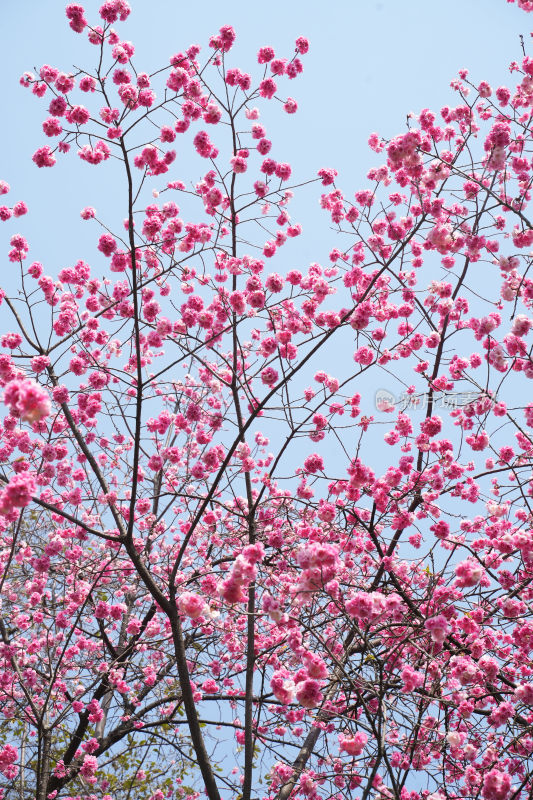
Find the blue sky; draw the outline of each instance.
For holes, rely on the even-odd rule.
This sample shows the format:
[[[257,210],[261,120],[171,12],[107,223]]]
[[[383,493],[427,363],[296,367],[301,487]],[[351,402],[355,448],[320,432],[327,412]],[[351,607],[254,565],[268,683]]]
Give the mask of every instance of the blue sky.
[[[305,34],[312,43],[303,74],[290,89],[299,104],[299,112],[291,117],[274,108],[263,116],[270,136],[279,149],[280,159],[291,163],[298,180],[313,177],[321,166],[333,166],[339,171],[339,185],[349,194],[365,186],[367,169],[384,161],[367,147],[368,135],[375,130],[389,138],[405,130],[406,113],[426,107],[437,109],[457,101],[448,84],[460,67],[468,67],[474,82],[486,79],[495,87],[509,82],[508,62],[521,56],[519,33],[523,33],[529,46],[529,29],[533,19],[504,0],[333,0],[327,3],[310,0],[275,0],[256,4],[242,0],[227,2],[180,3],[175,0],[132,0],[133,12],[127,23],[119,26],[120,36],[135,43],[137,69],[149,72],[168,62],[169,56],[194,42],[206,46],[208,37],[226,22],[234,25],[238,37],[231,61],[245,71],[253,71],[259,45],[273,45],[278,54],[291,56],[295,37]],[[71,32],[64,14],[64,3],[57,0],[2,0],[0,36],[4,122],[0,129],[1,151],[0,176],[13,186],[7,201],[25,200],[31,210],[27,217],[0,225],[3,274],[0,283],[14,287],[7,255],[9,236],[21,231],[30,241],[30,259],[43,261],[46,273],[55,277],[59,270],[81,258],[104,268],[106,264],[95,248],[98,231],[79,219],[81,207],[93,204],[113,228],[125,214],[116,208],[112,169],[87,167],[73,153],[51,170],[38,170],[31,161],[32,152],[47,142],[40,125],[46,117],[47,100],[39,100],[18,85],[19,75],[47,63],[69,72],[73,65],[92,67],[96,52],[83,37]],[[325,261],[332,244],[327,217],[317,212],[317,186],[295,201],[295,219],[304,224],[304,235],[287,257],[304,262]],[[98,1],[85,3],[89,20],[95,23]],[[4,307],[0,308],[0,331],[8,328]]]
[[[196,42],[207,48],[207,40],[223,23],[235,26],[238,41],[229,58],[232,65],[254,73],[258,47],[271,44],[279,55],[292,56],[296,36],[306,35],[312,47],[304,59],[304,74],[283,90],[296,98],[300,108],[296,115],[286,115],[278,107],[266,105],[263,119],[279,160],[291,162],[296,180],[312,178],[321,166],[334,166],[339,172],[338,184],[348,196],[367,185],[366,172],[385,160],[367,147],[368,134],[375,131],[388,138],[405,131],[407,112],[458,104],[458,97],[448,86],[460,67],[468,67],[473,81],[488,80],[494,87],[510,83],[508,62],[521,59],[520,33],[529,48],[531,17],[503,0],[449,0],[445,3],[415,0],[333,0],[329,3],[273,0],[265,5],[235,0],[228,2],[178,3],[173,0],[132,0],[133,12],[126,23],[117,24],[121,38],[133,41],[137,70],[150,72],[167,63],[170,56]],[[107,269],[108,263],[95,249],[100,230],[79,218],[80,208],[92,204],[109,227],[116,230],[124,216],[123,189],[118,190],[109,163],[97,168],[83,164],[74,152],[60,157],[54,169],[37,169],[30,159],[33,152],[48,141],[40,127],[47,115],[48,99],[39,100],[18,85],[20,74],[47,63],[67,72],[79,66],[91,69],[97,52],[84,36],[72,33],[64,13],[64,3],[56,0],[3,0],[0,31],[5,121],[0,130],[1,148],[0,176],[13,186],[7,201],[25,200],[31,211],[26,217],[0,224],[0,252],[7,254],[9,236],[20,231],[30,242],[29,260],[41,260],[46,274],[56,277],[59,270],[81,258],[89,262],[97,274]],[[321,189],[316,184],[296,197],[291,209],[294,221],[303,222],[304,234],[268,266],[279,271],[306,266],[313,261],[327,263],[329,252],[336,243],[327,215],[317,207]],[[177,177],[195,181],[203,174],[187,161],[191,138],[178,141]],[[12,267],[4,254],[3,286],[14,288]],[[99,1],[85,3],[88,20],[97,24]],[[0,330],[12,327],[0,307]],[[373,388],[386,388],[398,395],[402,388],[388,383]]]
[[[312,50],[305,58],[305,71],[289,88],[299,104],[299,112],[291,117],[274,109],[266,123],[273,142],[283,142],[283,160],[290,161],[298,177],[310,177],[323,165],[334,166],[340,172],[339,185],[348,192],[364,187],[366,171],[380,160],[365,144],[373,130],[388,137],[404,131],[407,112],[427,107],[436,109],[455,100],[448,84],[460,67],[469,67],[474,80],[487,79],[496,86],[508,82],[507,63],[520,57],[519,33],[529,38],[530,16],[503,0],[449,0],[445,3],[422,0],[332,0],[328,3],[311,0],[272,0],[267,4],[236,0],[225,2],[180,3],[173,0],[132,0],[133,14],[118,30],[123,38],[132,40],[137,49],[136,68],[148,71],[168,62],[168,56],[194,42],[206,45],[209,35],[228,22],[236,28],[238,39],[234,54],[235,63],[247,72],[253,67],[258,46],[271,43],[279,54],[291,55],[297,35],[309,36]],[[74,65],[91,66],[96,51],[85,38],[70,31],[64,12],[65,3],[57,0],[3,0],[0,15],[0,49],[4,118],[0,131],[1,148],[0,177],[12,184],[11,200],[26,199],[31,213],[26,219],[1,225],[0,246],[6,252],[6,240],[16,228],[29,237],[32,258],[41,260],[52,276],[66,263],[81,256],[90,259],[93,234],[79,222],[79,209],[90,203],[103,210],[102,174],[88,167],[81,171],[73,154],[52,170],[38,170],[31,161],[31,154],[46,141],[40,127],[46,115],[47,101],[35,98],[17,84],[22,72],[49,63],[67,71]],[[323,259],[323,232],[306,236],[304,256],[309,261]],[[99,2],[85,2],[89,21],[96,21]],[[316,191],[300,213],[315,215]]]
[[[299,101],[299,113],[290,116],[268,103],[262,118],[279,160],[291,162],[296,180],[312,178],[321,166],[334,166],[339,172],[338,184],[347,195],[366,186],[366,172],[385,160],[367,147],[368,134],[375,131],[388,138],[405,131],[406,113],[459,102],[449,85],[460,67],[468,67],[475,83],[485,78],[495,87],[509,82],[508,62],[521,57],[519,34],[523,33],[528,48],[531,17],[504,0],[449,0],[445,3],[411,0],[333,0],[329,2],[272,0],[266,5],[240,0],[224,3],[206,0],[202,4],[179,3],[174,0],[132,0],[133,11],[126,23],[117,24],[120,36],[135,43],[137,70],[150,72],[167,63],[170,56],[196,42],[206,48],[208,37],[228,22],[236,28],[237,42],[229,61],[252,74],[257,66],[256,53],[261,45],[271,44],[279,55],[292,56],[296,36],[306,35],[312,47],[304,59],[304,73],[285,90]],[[81,162],[74,152],[60,157],[54,169],[37,169],[30,159],[33,152],[48,141],[40,127],[47,115],[48,99],[40,100],[18,85],[20,74],[48,63],[68,72],[76,65],[92,69],[97,50],[85,38],[70,31],[64,11],[65,3],[54,0],[3,0],[0,21],[0,57],[3,77],[4,123],[0,129],[1,149],[0,176],[13,186],[5,201],[25,200],[31,211],[26,217],[0,224],[0,252],[7,254],[9,236],[20,231],[30,242],[29,259],[42,261],[46,274],[55,277],[60,269],[83,258],[99,273],[109,266],[95,247],[100,230],[79,218],[80,208],[92,204],[109,227],[116,230],[124,216],[123,189],[118,189],[110,163],[95,168]],[[296,197],[290,208],[293,220],[303,223],[304,234],[288,246],[271,267],[281,271],[315,262],[327,263],[329,250],[337,244],[326,214],[318,208],[319,187],[315,184]],[[203,174],[187,161],[190,140],[178,140],[177,177],[195,181]],[[12,266],[4,255],[3,286],[14,288]],[[96,25],[100,0],[85,3],[88,20]],[[11,327],[0,307],[0,330]],[[400,388],[382,384],[394,393]]]

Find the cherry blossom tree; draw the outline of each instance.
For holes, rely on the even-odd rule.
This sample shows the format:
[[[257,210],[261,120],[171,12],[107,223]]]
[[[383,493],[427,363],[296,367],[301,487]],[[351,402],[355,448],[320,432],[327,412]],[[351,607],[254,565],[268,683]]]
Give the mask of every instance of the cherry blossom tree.
[[[291,115],[298,110],[291,83],[302,73],[309,42],[300,36],[288,55],[262,45],[250,75],[231,61],[236,31],[225,25],[207,44],[176,53],[153,75],[140,70],[132,42],[121,40],[120,25],[131,13],[127,0],[106,0],[93,20],[79,4],[66,6],[68,25],[92,45],[97,68],[68,71],[46,64],[20,81],[46,108],[35,166],[52,168],[58,159],[79,159],[115,193],[118,220],[102,219],[91,206],[81,210],[82,224],[94,226],[94,252],[52,276],[39,261],[31,261],[28,237],[13,232],[8,260],[20,279],[0,292],[6,328],[1,337],[0,376],[4,414],[0,424],[0,766],[2,799],[196,797],[282,800],[330,798],[519,800],[533,793],[533,527],[532,276],[533,57],[524,52],[511,66],[511,85],[494,88],[461,72],[453,83],[458,105],[409,116],[406,131],[391,139],[370,135],[377,162],[362,189],[343,191],[331,166],[299,181],[267,136],[272,107]],[[295,265],[291,249],[305,232],[289,211],[298,190],[316,193],[333,229],[328,264]],[[23,229],[28,208],[5,201],[0,218]],[[523,11],[533,11],[532,0],[518,0]]]

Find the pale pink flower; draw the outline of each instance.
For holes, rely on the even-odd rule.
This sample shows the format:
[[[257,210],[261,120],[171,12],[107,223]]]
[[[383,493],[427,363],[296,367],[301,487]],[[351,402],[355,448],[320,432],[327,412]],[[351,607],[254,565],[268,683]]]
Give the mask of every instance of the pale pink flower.
[[[296,700],[305,708],[313,708],[319,705],[323,698],[323,696],[320,690],[321,686],[319,681],[310,678],[301,682],[296,685]]]
[[[362,732],[357,732],[354,736],[350,737],[343,734],[339,734],[339,740],[340,750],[344,751],[350,755],[359,755],[363,752],[368,740],[368,736]]]
[[[192,619],[196,619],[206,612],[206,604],[202,597],[195,593],[191,592],[183,592],[178,599],[178,605],[180,612]]]
[[[36,422],[50,414],[50,398],[46,391],[37,383],[30,379],[15,379],[7,384],[4,393],[4,403],[9,406],[9,410],[12,415],[19,417],[24,421],[32,423]]]

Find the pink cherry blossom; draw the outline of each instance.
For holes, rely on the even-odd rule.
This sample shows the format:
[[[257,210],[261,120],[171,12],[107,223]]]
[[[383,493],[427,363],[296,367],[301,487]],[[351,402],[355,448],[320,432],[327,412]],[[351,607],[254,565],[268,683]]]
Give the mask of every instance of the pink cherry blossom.
[[[361,755],[368,740],[368,736],[362,732],[358,732],[352,737],[341,734],[339,736],[339,744],[341,751],[344,751],[350,755],[354,756]]]
[[[192,619],[196,619],[206,612],[206,602],[198,595],[192,592],[183,592],[179,598],[179,607],[182,612]]]
[[[177,19],[150,9],[153,28],[177,29],[176,49],[152,64],[142,40],[132,42],[127,0],[101,0],[94,11],[69,2],[63,33],[87,35],[94,64],[59,65],[58,56],[22,75],[26,101],[44,104],[36,117],[34,165],[65,167],[39,176],[45,196],[72,195],[70,162],[99,167],[100,179],[80,215],[99,231],[76,239],[76,220],[62,208],[52,233],[58,258],[28,255],[41,247],[30,226],[43,215],[0,182],[0,220],[10,228],[1,304],[6,321],[0,340],[0,380],[5,408],[0,423],[1,694],[4,725],[0,765],[7,791],[51,798],[84,794],[111,800],[118,781],[134,796],[163,800],[169,793],[288,800],[354,797],[504,800],[533,793],[531,770],[533,547],[530,536],[533,459],[531,213],[533,57],[519,49],[502,84],[459,70],[448,106],[434,87],[435,106],[410,113],[403,131],[369,134],[370,163],[358,184],[333,165],[306,174],[302,147],[291,164],[278,137],[276,115],[298,127],[292,80],[303,77],[309,42],[282,19],[273,46],[256,43],[254,64],[235,48],[236,32],[225,23],[202,46],[179,41]],[[345,80],[334,52],[319,103]],[[63,246],[66,232],[86,252],[71,261]],[[352,93],[345,91],[336,116],[344,121]],[[518,0],[515,16],[533,11],[533,0]],[[375,94],[387,112],[387,91]],[[306,225],[313,203],[320,214]],[[310,137],[294,128],[294,142]]]
[[[46,391],[38,384],[34,381],[29,379],[13,380],[6,385],[4,392],[4,403],[9,406],[9,410],[12,415],[20,417],[23,420],[31,423],[36,422],[49,415],[51,411],[50,398]]]
[[[437,616],[427,619],[424,624],[425,629],[430,632],[432,640],[439,643],[443,641],[448,629],[448,623],[445,617],[441,614],[437,615]]]
[[[321,703],[323,696],[320,690],[320,682],[314,679],[310,678],[296,684],[295,691],[296,699],[303,707],[308,709],[316,707]]]

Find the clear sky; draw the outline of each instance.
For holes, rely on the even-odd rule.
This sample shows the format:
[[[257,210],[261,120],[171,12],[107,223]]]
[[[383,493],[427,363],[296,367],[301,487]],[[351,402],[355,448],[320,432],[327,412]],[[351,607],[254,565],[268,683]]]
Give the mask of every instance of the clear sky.
[[[208,37],[228,22],[236,28],[237,44],[230,54],[230,63],[254,74],[258,47],[271,44],[279,55],[292,56],[296,36],[306,35],[312,47],[304,59],[304,73],[283,90],[298,99],[299,111],[294,116],[283,113],[278,104],[263,104],[262,120],[274,144],[276,159],[291,162],[296,180],[313,178],[321,166],[334,166],[339,172],[338,184],[349,198],[355,190],[367,187],[366,172],[385,160],[367,147],[368,135],[375,130],[388,139],[405,130],[407,112],[458,104],[459,98],[448,86],[461,67],[468,67],[473,81],[487,80],[495,87],[512,83],[507,64],[521,57],[520,33],[525,37],[526,48],[533,49],[529,33],[532,17],[503,0],[331,0],[327,3],[310,0],[273,0],[259,5],[243,0],[227,2],[180,3],[175,0],[131,0],[133,11],[126,23],[116,24],[122,39],[130,39],[136,47],[136,70],[150,72],[168,63],[169,56],[196,42],[206,48]],[[47,63],[67,72],[78,66],[93,68],[97,49],[69,29],[62,0],[2,0],[0,27],[4,123],[0,128],[1,149],[0,178],[11,183],[10,203],[24,198],[31,212],[24,218],[0,224],[0,247],[4,265],[1,284],[13,290],[17,280],[7,257],[9,236],[18,231],[30,242],[29,261],[42,261],[46,274],[56,277],[59,270],[84,258],[97,276],[108,270],[108,261],[95,249],[100,228],[79,218],[83,206],[95,206],[101,219],[115,231],[126,214],[123,188],[114,185],[114,171],[108,162],[96,168],[81,162],[74,152],[60,157],[53,169],[37,169],[30,159],[35,149],[49,142],[41,130],[49,99],[39,100],[17,83],[21,74]],[[297,196],[289,209],[294,221],[303,223],[303,235],[286,246],[267,267],[281,272],[316,261],[327,265],[329,251],[337,244],[327,216],[317,205],[321,189],[316,183]],[[198,180],[203,174],[190,159],[191,140],[178,138],[175,144],[179,154],[170,179]],[[88,21],[97,25],[99,0],[85,2]],[[370,387],[399,393],[403,390],[386,376],[382,384]],[[0,307],[0,330],[11,329],[11,321]],[[343,346],[326,357],[343,358]]]
[[[468,67],[473,81],[487,80],[495,87],[511,83],[507,64],[521,57],[520,33],[524,35],[527,49],[533,49],[529,33],[532,18],[505,0],[335,0],[326,3],[315,0],[275,0],[256,4],[246,1],[187,3],[174,0],[131,0],[133,11],[126,23],[116,24],[121,38],[134,42],[136,70],[150,72],[168,63],[169,56],[196,42],[206,48],[208,37],[228,22],[236,28],[237,43],[230,55],[231,64],[254,74],[258,47],[271,44],[279,55],[292,56],[296,36],[306,35],[312,47],[304,59],[304,73],[283,90],[298,99],[299,113],[287,116],[277,104],[265,104],[262,119],[274,144],[276,159],[291,162],[296,180],[313,178],[321,166],[334,166],[339,172],[338,184],[347,195],[368,185],[365,173],[385,160],[367,147],[368,135],[375,130],[388,139],[405,130],[407,112],[458,104],[459,98],[448,86],[460,67]],[[42,261],[46,274],[56,277],[59,270],[83,258],[98,276],[108,269],[108,263],[95,248],[100,229],[79,219],[80,208],[91,204],[109,227],[115,231],[126,214],[123,188],[114,185],[114,171],[108,162],[96,168],[83,163],[74,152],[60,157],[54,169],[38,169],[30,160],[35,149],[50,142],[41,130],[49,99],[40,100],[18,85],[21,74],[47,63],[67,72],[76,67],[93,68],[97,49],[69,29],[62,0],[2,0],[0,15],[0,52],[4,117],[1,132],[0,178],[11,183],[10,204],[24,198],[31,211],[26,217],[0,224],[0,252],[4,263],[1,285],[12,290],[18,285],[7,257],[9,236],[20,231],[30,242],[29,261]],[[326,214],[318,208],[321,187],[315,184],[296,197],[290,209],[294,221],[303,223],[303,235],[286,246],[268,267],[282,272],[317,261],[325,265],[330,251],[337,243]],[[194,173],[190,137],[176,140],[178,157],[172,177],[196,182],[204,172]],[[97,25],[99,0],[85,2],[88,21]],[[12,329],[4,308],[0,306],[0,330]],[[386,383],[372,387],[401,391],[401,387]]]
[[[127,22],[117,25],[121,37],[135,43],[137,70],[149,72],[168,63],[169,56],[195,43],[206,46],[209,36],[226,23],[234,25],[238,39],[229,61],[247,72],[254,72],[258,47],[271,44],[279,55],[292,56],[296,36],[308,36],[312,47],[304,59],[304,72],[290,88],[300,107],[293,117],[274,107],[263,118],[281,160],[290,162],[297,180],[314,177],[321,166],[336,167],[340,185],[347,196],[367,185],[365,173],[385,159],[369,150],[366,139],[373,130],[388,138],[405,131],[406,115],[426,107],[436,110],[460,102],[448,84],[464,66],[476,83],[485,78],[492,86],[513,85],[508,70],[509,61],[521,59],[520,33],[524,35],[528,49],[533,52],[529,31],[533,18],[503,0],[273,0],[255,3],[251,0],[185,2],[177,0],[129,0],[134,10]],[[49,99],[39,100],[17,83],[21,74],[47,63],[67,72],[75,66],[93,67],[96,49],[69,29],[62,0],[0,0],[0,56],[2,80],[3,122],[0,128],[0,178],[8,181],[13,189],[7,201],[25,200],[31,212],[23,219],[0,223],[0,255],[3,271],[0,285],[16,285],[7,257],[9,236],[18,231],[30,241],[29,259],[43,262],[46,274],[56,277],[59,270],[81,258],[104,269],[107,265],[94,246],[100,231],[79,219],[80,208],[92,204],[113,229],[124,216],[124,208],[117,207],[112,168],[87,166],[73,153],[61,158],[53,169],[37,169],[30,159],[35,149],[49,142],[41,130]],[[284,248],[281,257],[297,268],[314,261],[325,263],[334,242],[326,215],[318,212],[319,187],[315,186],[294,203],[294,220],[303,223],[304,233],[293,249]],[[100,3],[90,0],[84,3],[89,21],[96,23]],[[0,307],[0,332],[12,328],[4,307]],[[281,272],[284,268],[273,262],[272,267]],[[189,181],[201,177],[189,174]]]
[[[340,185],[347,193],[364,187],[367,170],[381,161],[366,145],[368,134],[375,130],[388,138],[405,130],[406,113],[457,102],[448,84],[460,67],[468,67],[474,80],[488,79],[495,87],[509,81],[508,62],[521,56],[519,33],[524,33],[528,46],[531,17],[503,0],[307,0],[271,0],[265,4],[245,0],[182,2],[175,0],[132,0],[133,14],[119,29],[121,36],[135,43],[137,69],[148,71],[168,62],[168,56],[194,42],[206,45],[208,37],[226,22],[234,25],[239,40],[233,54],[237,66],[251,72],[259,45],[271,44],[279,54],[292,55],[294,38],[303,34],[311,40],[311,51],[305,58],[305,70],[290,89],[299,104],[299,112],[291,117],[274,108],[267,122],[269,135],[284,150],[279,159],[290,161],[297,177],[308,178],[324,165],[337,167]],[[0,225],[0,246],[5,254],[8,238],[16,229],[30,238],[31,258],[41,260],[50,276],[77,257],[92,260],[94,232],[79,222],[79,210],[87,204],[95,205],[100,213],[105,211],[107,193],[101,182],[103,173],[79,162],[72,154],[51,170],[38,170],[31,161],[33,151],[48,141],[40,129],[49,102],[35,98],[17,84],[22,72],[48,63],[67,71],[74,65],[91,66],[96,52],[83,36],[70,32],[62,0],[2,0],[0,15],[0,58],[2,70],[3,123],[0,129],[1,148],[0,177],[12,184],[11,200],[25,199],[30,207],[30,216]],[[308,225],[303,256],[307,261],[323,260],[329,250],[322,245],[328,220],[323,219],[324,230],[313,233]],[[85,4],[88,19],[95,22],[100,1],[90,0]],[[300,221],[311,211],[302,206]],[[316,190],[309,202],[316,208]]]

